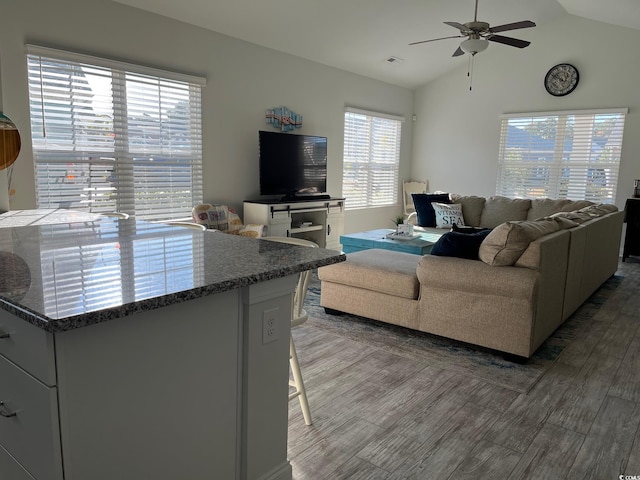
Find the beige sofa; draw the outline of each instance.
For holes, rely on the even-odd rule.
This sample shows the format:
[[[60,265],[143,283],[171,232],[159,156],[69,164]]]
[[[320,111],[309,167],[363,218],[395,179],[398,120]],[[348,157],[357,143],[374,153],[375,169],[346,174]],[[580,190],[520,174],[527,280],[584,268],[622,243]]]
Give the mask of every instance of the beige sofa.
[[[480,260],[430,255],[421,256],[385,250],[368,250],[347,254],[347,262],[320,268],[318,272],[321,283],[321,305],[330,311],[345,312],[458,340],[527,358],[617,269],[623,216],[615,206],[563,200],[536,200],[452,196],[452,202],[461,204],[465,224],[493,228],[480,247]]]

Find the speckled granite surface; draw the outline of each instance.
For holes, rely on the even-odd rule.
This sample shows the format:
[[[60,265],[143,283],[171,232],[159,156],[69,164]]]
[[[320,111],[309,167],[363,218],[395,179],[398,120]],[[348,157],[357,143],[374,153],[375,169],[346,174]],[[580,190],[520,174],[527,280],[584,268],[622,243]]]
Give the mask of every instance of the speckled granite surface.
[[[18,227],[8,226],[4,213],[0,217],[0,307],[47,331],[60,332],[184,301],[241,287],[342,261],[346,258],[337,251],[288,245],[264,240],[240,237],[219,232],[202,232],[182,227],[137,221],[133,217],[125,220],[105,217],[80,217],[73,211],[67,220],[59,212],[28,223],[23,219]]]

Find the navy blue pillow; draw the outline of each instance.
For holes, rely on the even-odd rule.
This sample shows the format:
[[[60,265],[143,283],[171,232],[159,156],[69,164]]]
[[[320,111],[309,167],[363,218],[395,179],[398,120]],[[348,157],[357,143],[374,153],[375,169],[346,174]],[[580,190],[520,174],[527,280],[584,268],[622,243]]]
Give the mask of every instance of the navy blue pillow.
[[[488,230],[492,230],[489,228],[478,227],[464,226],[458,226],[457,224],[453,223],[451,230],[451,231],[456,232],[468,234],[482,232]]]
[[[433,202],[450,204],[451,202],[448,193],[440,194],[423,194],[413,193],[412,196],[417,215],[417,225],[424,227],[436,227],[435,213],[431,203]]]
[[[431,250],[431,255],[442,256],[457,257],[466,259],[479,260],[478,254],[481,243],[492,230],[488,229],[487,230],[473,233],[463,233],[452,231],[442,235],[434,245]]]

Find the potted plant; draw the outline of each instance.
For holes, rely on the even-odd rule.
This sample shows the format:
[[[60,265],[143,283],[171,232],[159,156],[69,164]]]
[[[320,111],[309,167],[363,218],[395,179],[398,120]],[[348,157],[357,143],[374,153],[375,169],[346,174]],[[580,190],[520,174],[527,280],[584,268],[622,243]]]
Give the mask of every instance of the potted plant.
[[[400,215],[396,215],[392,220],[393,222],[396,226],[396,234],[398,230],[398,226],[404,223],[405,221],[405,216],[402,214],[398,214]]]
[[[400,235],[409,236],[413,235],[413,226],[408,224],[407,223],[407,216],[400,214],[394,217],[393,221],[396,226],[396,235]]]

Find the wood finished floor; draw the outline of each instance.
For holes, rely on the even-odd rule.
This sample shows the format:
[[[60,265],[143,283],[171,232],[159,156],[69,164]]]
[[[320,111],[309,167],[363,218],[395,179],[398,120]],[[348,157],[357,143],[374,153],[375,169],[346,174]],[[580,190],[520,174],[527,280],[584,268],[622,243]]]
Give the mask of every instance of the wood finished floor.
[[[627,259],[617,270],[624,278],[616,290],[587,326],[528,394],[523,394],[433,366],[425,362],[402,357],[303,325],[293,330],[315,424],[305,426],[298,401],[290,401],[288,454],[295,480],[350,479],[392,480],[411,479],[491,479],[582,479],[613,480],[622,475],[640,475],[640,259]]]

